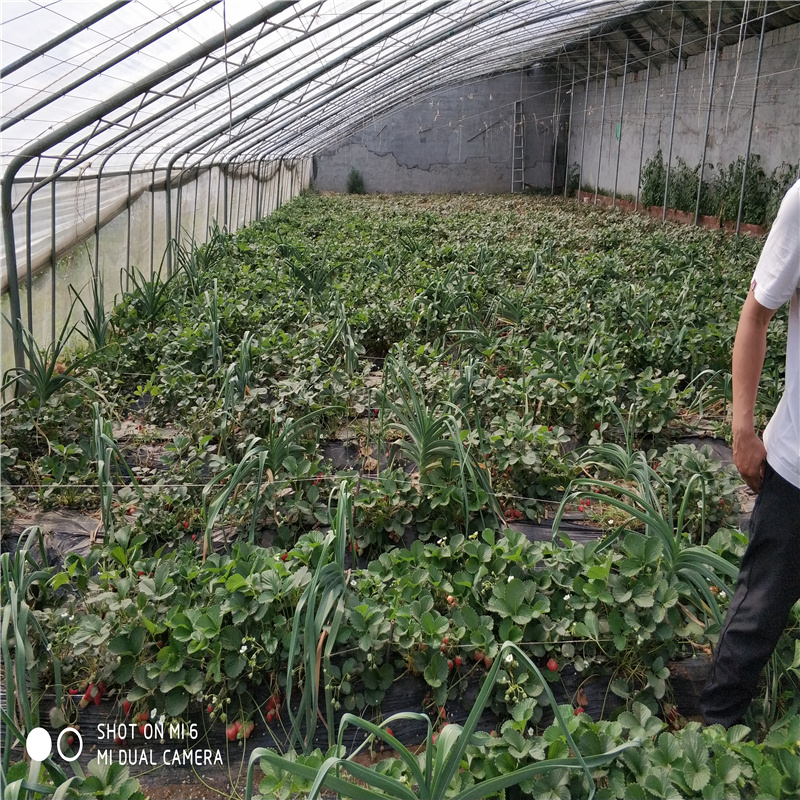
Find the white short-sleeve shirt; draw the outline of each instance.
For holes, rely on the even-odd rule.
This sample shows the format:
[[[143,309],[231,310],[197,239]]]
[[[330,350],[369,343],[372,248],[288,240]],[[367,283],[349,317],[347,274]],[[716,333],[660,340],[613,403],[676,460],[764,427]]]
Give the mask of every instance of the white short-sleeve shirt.
[[[790,305],[786,363],[786,384],[784,393],[764,433],[764,441],[768,462],[776,472],[793,485],[800,488],[800,179],[787,192],[766,242],[754,274],[752,286],[756,300],[765,308],[776,309],[788,301]]]

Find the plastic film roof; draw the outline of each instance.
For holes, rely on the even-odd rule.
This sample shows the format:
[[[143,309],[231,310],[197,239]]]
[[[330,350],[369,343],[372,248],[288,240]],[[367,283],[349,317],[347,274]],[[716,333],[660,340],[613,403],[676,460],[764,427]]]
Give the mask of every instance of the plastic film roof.
[[[115,2],[70,2],[66,0],[2,0],[2,164],[44,177],[71,170],[134,170],[164,167],[170,161],[182,166],[243,157],[288,157],[309,155],[337,141],[379,115],[412,102],[440,88],[461,84],[488,74],[517,69],[553,54],[598,24],[654,4],[620,0],[334,0],[257,2],[253,0],[119,0]]]

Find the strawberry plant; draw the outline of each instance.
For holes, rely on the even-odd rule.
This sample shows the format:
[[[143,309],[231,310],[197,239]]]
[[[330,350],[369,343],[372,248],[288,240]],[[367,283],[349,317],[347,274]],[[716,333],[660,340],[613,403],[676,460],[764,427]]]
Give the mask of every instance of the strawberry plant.
[[[436,738],[427,716],[404,713],[393,715],[380,727],[347,713],[341,720],[336,748],[331,748],[329,757],[316,769],[266,749],[258,748],[251,754],[248,766],[246,798],[253,797],[253,773],[255,764],[261,760],[266,762],[264,770],[269,777],[278,769],[312,782],[308,794],[311,799],[318,797],[323,787],[334,790],[340,795],[366,798],[407,797],[411,800],[441,797],[450,789],[455,788],[454,797],[466,800],[482,797],[532,779],[538,774],[556,770],[582,772],[584,788],[588,787],[588,796],[591,800],[596,790],[590,769],[595,769],[613,761],[628,749],[639,747],[640,739],[633,739],[617,748],[596,752],[588,758],[584,757],[539,670],[516,645],[506,641],[500,649],[500,656],[491,668],[464,726],[448,724]],[[518,659],[539,681],[554,711],[559,730],[567,742],[572,755],[519,767],[512,773],[501,774],[477,785],[461,776],[461,763],[468,748],[479,717],[488,700],[499,673],[501,663],[506,664]],[[417,789],[417,794],[407,788],[406,782],[364,767],[353,759],[373,737],[381,738],[396,750],[413,777],[411,782]],[[388,724],[406,718],[418,718],[427,722],[424,764],[393,735],[385,729]],[[349,724],[370,734],[368,741],[347,757],[342,756],[344,731]],[[364,785],[357,786],[339,776],[342,769]]]
[[[738,479],[706,452],[675,443],[697,423],[724,430],[734,321],[761,245],[758,241],[666,225],[535,197],[323,197],[308,194],[233,235],[219,230],[204,248],[175,249],[178,270],[167,282],[133,273],[123,301],[95,322],[106,344],[89,355],[60,341],[54,353],[38,353],[48,391],[38,392],[36,375],[10,373],[2,436],[4,526],[16,509],[5,503],[13,487],[18,504],[100,504],[104,541],[36,583],[25,599],[45,636],[30,643],[36,663],[45,658],[44,638],[62,666],[67,717],[92,685],[87,704],[120,696],[132,718],[154,707],[237,729],[233,742],[283,727],[292,733],[303,775],[264,760],[271,787],[310,789],[326,758],[310,749],[320,712],[331,735],[329,757],[345,758],[334,739],[343,711],[380,727],[384,704],[399,677],[419,683],[424,698],[414,711],[432,721],[431,753],[455,747],[457,711],[479,681],[495,675],[484,704],[499,716],[498,737],[469,736],[451,790],[477,793],[481,784],[573,749],[561,728],[541,730],[548,706],[545,685],[559,693],[571,679],[603,679],[620,708],[613,722],[594,722],[612,703],[596,709],[575,693],[561,713],[580,751],[594,756],[643,735],[644,761],[633,748],[595,773],[601,797],[636,795],[636,780],[653,795],[755,793],[778,787],[772,768],[757,777],[759,757],[780,773],[780,793],[795,786],[782,758],[744,749],[737,777],[715,756],[704,762],[698,740],[673,709],[668,663],[707,645],[729,596],[744,538],[734,530]],[[764,695],[752,706],[753,728],[763,734],[792,707],[797,658],[789,635],[766,675]],[[538,796],[586,796],[586,773],[563,769],[531,774],[522,787]],[[757,413],[771,414],[783,381],[782,357],[767,358]],[[599,543],[575,544],[560,524],[569,511],[607,532]],[[553,524],[553,541],[532,543],[512,526],[546,517]],[[418,779],[401,758],[373,771],[387,780]],[[785,349],[786,315],[779,312],[771,328],[770,351]],[[542,680],[501,643],[515,643],[544,676]],[[395,745],[363,725],[359,733]]]

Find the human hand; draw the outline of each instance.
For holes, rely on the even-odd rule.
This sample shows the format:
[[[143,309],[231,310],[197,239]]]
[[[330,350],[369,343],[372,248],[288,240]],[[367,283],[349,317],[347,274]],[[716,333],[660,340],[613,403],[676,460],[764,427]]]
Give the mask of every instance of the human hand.
[[[744,481],[757,495],[760,491],[766,462],[766,450],[762,442],[753,429],[750,428],[734,434],[733,449],[734,462]]]

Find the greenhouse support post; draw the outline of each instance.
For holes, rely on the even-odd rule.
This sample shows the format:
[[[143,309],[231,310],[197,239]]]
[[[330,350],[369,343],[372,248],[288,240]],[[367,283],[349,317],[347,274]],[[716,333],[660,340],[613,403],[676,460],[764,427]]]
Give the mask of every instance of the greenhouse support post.
[[[566,153],[565,164],[564,187],[564,199],[567,198],[569,175],[569,154],[570,138],[572,126],[572,119],[574,103],[575,81],[575,67],[573,62],[572,69],[572,76],[570,94],[570,111],[567,123],[567,132]]]
[[[247,191],[245,199],[245,206],[247,211],[246,216],[247,225],[253,222],[254,216],[254,211],[256,184],[255,185],[256,172],[253,166],[253,162],[249,162],[248,178]],[[255,162],[257,168],[258,161]]]
[[[264,217],[271,215],[277,207],[277,202],[276,189],[278,177],[278,173],[277,162],[273,159],[268,159],[267,163],[268,167],[268,174],[267,183],[264,200],[263,215]]]
[[[52,180],[51,201],[51,256],[50,260],[51,272],[51,338],[54,342],[56,335],[56,280],[57,268],[56,213],[56,181]],[[60,158],[55,165],[54,172],[58,170],[61,160]]]
[[[263,173],[264,155],[256,159],[256,188],[254,196],[254,213],[255,219],[260,219],[261,200],[263,189]]]
[[[695,211],[693,225],[698,224],[704,172],[706,160],[708,139],[709,134],[712,111],[714,91],[714,84],[718,60],[719,44],[722,16],[723,4],[721,2],[719,8],[716,33],[714,42],[713,55],[710,78],[708,103],[705,127],[703,138],[702,154],[700,163]]]
[[[244,163],[237,163],[232,159],[233,169],[233,184],[234,196],[238,195],[235,200],[234,210],[236,215],[235,228],[237,231],[246,221],[246,201],[247,178]]]
[[[196,228],[197,212],[199,188],[200,183],[201,169],[198,167],[195,175],[192,217],[192,224],[191,241],[193,244],[196,240]]]
[[[237,164],[232,158],[232,214],[235,215],[234,230],[238,230],[242,226],[245,216],[245,209],[242,204],[242,197],[245,193],[245,205],[246,203],[246,177],[244,168],[244,164]]]
[[[124,289],[120,286],[121,291],[129,291],[129,281],[131,250],[132,205],[131,196],[132,198],[132,173],[129,169],[128,173],[126,210],[127,222],[126,252],[125,263],[126,284]]]
[[[177,245],[180,243],[183,220],[183,214],[182,207],[184,196],[183,188],[188,179],[182,176],[185,171],[185,165],[181,173],[176,190],[176,216],[175,233],[173,238]],[[169,238],[165,246],[170,247]]]
[[[261,155],[257,160],[256,179],[256,190],[254,198],[254,219],[257,220],[261,218],[261,210],[263,206],[263,194],[265,186],[265,179],[266,165],[265,156]]]
[[[240,217],[237,229],[248,223],[248,203],[250,184],[250,173],[247,162],[243,162],[240,166],[241,178],[239,193],[239,199],[238,204],[240,212]],[[244,200],[241,199],[244,194]]]
[[[268,179],[267,190],[265,196],[265,211],[264,216],[268,216],[272,214],[277,207],[277,200],[276,189],[278,177],[278,169],[274,160],[268,160],[270,171]]]
[[[559,64],[557,85],[555,94],[553,118],[552,125],[554,133],[553,146],[552,168],[551,173],[551,195],[555,194],[555,181],[559,127],[560,118],[559,109],[559,100],[561,92],[562,78],[562,71]]]
[[[181,235],[182,212],[183,188],[183,172],[180,171],[176,189],[175,220],[174,234],[172,238],[178,245],[180,243]],[[169,239],[166,244],[168,248],[170,245]]]
[[[275,210],[280,209],[281,205],[281,187],[283,167],[283,160],[284,159],[280,158],[278,163],[277,180],[276,201]]]
[[[212,179],[214,175],[214,157],[213,155],[208,170],[208,184],[206,210],[206,222],[205,226],[206,232],[206,236],[211,224],[211,206],[212,184]],[[214,218],[216,222],[216,210]]]
[[[263,177],[263,157],[257,157],[255,161],[255,167],[253,173],[253,189],[251,203],[252,222],[254,222],[259,218],[260,204],[260,197],[263,186],[262,175]]]
[[[238,198],[235,205],[236,215],[236,229],[238,230],[246,221],[247,185],[247,177],[244,163],[237,164],[234,160],[233,164],[234,170],[234,189],[237,189],[236,182],[237,170],[239,175],[238,184]],[[244,202],[242,198],[244,194]]]
[[[270,173],[268,179],[268,190],[265,196],[265,216],[271,215],[277,207],[277,197],[276,190],[279,177],[279,168],[276,160],[271,159],[267,162],[270,169]]]
[[[676,75],[674,91],[668,156],[666,163],[665,187],[662,211],[662,223],[666,218],[666,211],[667,207],[672,155],[673,147],[678,95],[681,68],[682,50],[684,38],[685,24],[685,16],[682,16],[681,32],[680,36],[676,66]]]
[[[236,226],[237,230],[246,223],[247,191],[248,185],[248,181],[245,163],[234,164],[234,176],[236,176],[237,168],[239,173],[238,198],[236,202],[237,219]]]
[[[263,187],[262,177],[263,171],[263,156],[256,156],[255,161],[255,166],[253,174],[253,194],[251,204],[252,219],[255,221],[259,218],[260,206],[260,198]]]
[[[254,165],[252,176],[253,184],[251,202],[251,222],[257,221],[260,204],[259,199],[262,186],[261,181],[262,161],[261,157],[255,157]]]
[[[236,165],[229,155],[226,164],[226,192],[225,196],[227,208],[227,218],[229,227],[232,232],[238,229],[238,221],[236,201],[237,184],[236,175]]]
[[[24,350],[22,345],[21,320],[21,308],[17,275],[15,260],[15,241],[13,233],[13,222],[11,188],[12,180],[9,176],[2,183],[2,206],[0,210],[4,235],[4,243],[7,261],[10,311],[15,358],[15,366],[24,367]]]
[[[95,224],[94,228],[95,232],[94,263],[92,266],[92,272],[95,283],[97,282],[99,274],[100,231],[101,223],[101,190],[102,170],[109,157],[107,155],[99,167],[96,179],[96,196],[95,219]]]
[[[255,222],[258,218],[258,200],[261,187],[260,177],[261,175],[261,159],[257,157],[253,163],[251,179],[252,183],[250,205],[250,223]]]
[[[617,147],[615,173],[612,202],[612,206],[616,206],[619,167],[621,144],[621,140],[624,122],[624,108],[628,60],[629,60],[630,39],[626,39],[626,45],[625,60],[623,69],[619,129],[617,141]]]
[[[218,225],[221,219],[220,212],[220,203],[221,185],[224,177],[222,164],[221,161],[217,168],[217,178],[215,198],[214,217]],[[225,223],[223,218],[221,228],[225,229]]]
[[[229,162],[222,162],[221,166],[223,182],[223,223],[224,227],[229,228],[229,208],[228,204],[229,190]],[[169,184],[170,170],[168,165],[167,172],[167,185]],[[167,201],[169,204],[169,195],[167,192]],[[169,218],[167,215],[167,221],[169,224]]]
[[[745,192],[750,156],[758,90],[758,85],[760,78],[767,11],[765,3],[762,20],[753,93],[747,142],[738,209],[737,215],[736,234],[740,232],[743,210]]]
[[[264,155],[264,182],[261,196],[260,219],[268,216],[271,212],[269,200],[271,195],[271,189],[272,177],[274,176],[273,163],[270,159],[268,154]]]
[[[268,156],[265,154],[261,157],[260,166],[261,183],[258,198],[257,217],[260,219],[268,215],[264,211],[266,205],[269,176],[269,163]]]
[[[578,187],[576,195],[579,201],[582,199],[583,173],[583,168],[585,148],[587,113],[589,94],[590,72],[591,53],[589,44],[587,41],[587,68],[585,94],[583,117],[582,135]]]
[[[607,53],[605,69],[603,96],[601,114],[600,134],[598,152],[597,169],[597,173],[594,197],[594,204],[597,204],[598,195],[600,183],[600,177],[604,127],[606,99],[607,93],[608,72],[610,53],[609,47]]]
[[[154,165],[152,170],[151,189],[150,220],[150,231],[149,276],[152,281],[154,273],[155,220],[155,203],[156,181],[156,166]]]
[[[32,283],[32,257],[31,248],[32,230],[31,217],[33,193],[29,193],[26,202],[26,235],[27,239],[26,244],[26,289],[27,293],[28,329],[30,333],[33,333]]]
[[[634,210],[638,211],[639,205],[643,159],[647,113],[651,67],[653,31],[651,27],[650,34],[650,39],[648,47],[646,77],[644,94],[642,124],[638,173],[638,177]]]
[[[56,293],[55,289],[56,285],[57,259],[56,224],[56,182],[53,180],[51,192],[51,279],[51,339],[55,341],[56,331]]]

